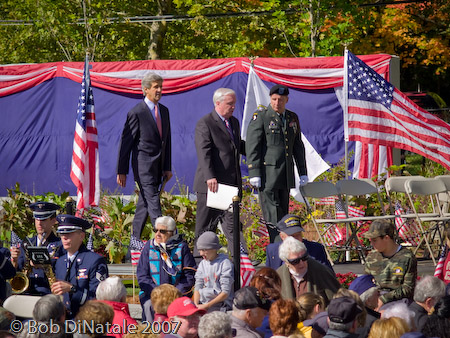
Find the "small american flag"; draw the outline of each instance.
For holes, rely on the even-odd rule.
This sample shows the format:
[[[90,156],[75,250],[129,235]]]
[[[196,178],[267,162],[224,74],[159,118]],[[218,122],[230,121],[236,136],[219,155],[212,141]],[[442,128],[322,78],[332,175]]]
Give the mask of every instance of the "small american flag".
[[[20,247],[22,241],[18,235],[13,231],[11,231],[11,247]]]
[[[260,237],[269,237],[269,233],[267,228],[265,224],[260,224],[257,229],[253,229],[254,234]]]
[[[339,228],[340,227],[336,224],[326,224],[326,227],[330,227],[328,229],[323,236],[324,240],[327,245],[334,245],[338,243],[344,239],[345,238],[344,234],[344,230]],[[327,218],[331,218],[331,214],[328,210],[327,213]]]
[[[335,207],[335,211],[336,219],[345,219],[346,217],[346,215],[343,204],[341,200],[336,200]]]
[[[144,242],[132,235],[131,234],[129,248],[131,256],[131,261],[132,265],[137,265],[139,261],[141,254],[141,252],[145,244],[145,242]]]
[[[332,196],[328,197],[326,197],[316,200],[315,203],[317,205],[335,205],[335,203],[336,197]]]
[[[434,276],[437,277],[442,280],[443,278],[443,269],[447,254],[448,250],[448,246],[446,245],[444,245],[441,252],[440,256],[435,269]]]
[[[401,217],[395,217],[395,222],[396,228],[401,239],[407,243],[413,245],[418,245],[417,232],[416,227],[414,223],[412,224],[408,223],[406,219]],[[395,216],[399,216],[405,213],[398,199],[395,204]]]
[[[80,95],[78,104],[76,125],[74,137],[72,160],[70,177],[77,188],[77,214],[83,214],[84,209],[90,206],[98,206],[100,195],[99,168],[98,145],[98,138],[94,107],[93,92],[90,85],[89,64],[88,54],[86,57]]]
[[[240,245],[240,250],[241,254],[240,259],[240,267],[241,283],[241,287],[248,286],[250,285],[250,281],[253,275],[256,271],[251,262],[241,242]]]

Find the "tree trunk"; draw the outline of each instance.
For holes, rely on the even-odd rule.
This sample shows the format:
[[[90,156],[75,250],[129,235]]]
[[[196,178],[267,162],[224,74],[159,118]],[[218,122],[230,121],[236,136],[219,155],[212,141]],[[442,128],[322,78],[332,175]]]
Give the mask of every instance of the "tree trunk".
[[[167,29],[167,22],[163,20],[164,21],[156,21],[151,24],[150,31],[150,41],[148,51],[148,59],[153,60],[160,59],[162,56],[164,40]],[[158,0],[157,3],[158,8],[157,12],[157,16],[161,16],[169,13],[172,4],[172,0]]]

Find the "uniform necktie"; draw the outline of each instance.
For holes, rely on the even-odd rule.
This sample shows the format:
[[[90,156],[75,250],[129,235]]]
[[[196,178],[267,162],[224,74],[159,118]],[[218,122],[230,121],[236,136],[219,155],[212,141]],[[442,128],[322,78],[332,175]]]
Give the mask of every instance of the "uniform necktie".
[[[230,125],[229,120],[225,119],[224,121],[228,132],[230,136],[234,143],[234,137],[233,132]]]
[[[155,111],[155,118],[158,130],[161,137],[162,139],[162,124],[161,119],[159,113],[157,104],[155,104],[154,113]]]

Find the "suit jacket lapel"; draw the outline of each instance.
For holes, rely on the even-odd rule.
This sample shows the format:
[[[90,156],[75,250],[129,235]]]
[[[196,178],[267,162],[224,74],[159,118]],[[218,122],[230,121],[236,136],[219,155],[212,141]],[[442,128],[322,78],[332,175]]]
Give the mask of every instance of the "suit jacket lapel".
[[[144,100],[143,102],[144,107],[145,105],[145,113],[148,114],[148,119],[150,120],[150,124],[154,130],[154,133],[161,138],[159,134],[159,133],[154,115],[154,114],[150,109],[145,102]],[[164,120],[162,116],[161,109],[160,110],[160,118],[161,116],[163,134],[164,136],[164,126],[165,124],[163,120]],[[161,106],[157,107],[160,108],[160,107]]]
[[[228,138],[233,146],[235,146],[234,142],[231,139],[230,135],[225,125],[225,122],[219,117],[218,113],[214,110],[211,114],[211,115],[213,119],[216,123],[218,125],[219,129],[221,129],[223,133],[225,133]],[[235,131],[233,127],[233,123],[232,122],[230,124],[233,130],[234,135],[235,133]],[[235,134],[234,137],[236,137]],[[231,119],[229,120],[231,121]]]

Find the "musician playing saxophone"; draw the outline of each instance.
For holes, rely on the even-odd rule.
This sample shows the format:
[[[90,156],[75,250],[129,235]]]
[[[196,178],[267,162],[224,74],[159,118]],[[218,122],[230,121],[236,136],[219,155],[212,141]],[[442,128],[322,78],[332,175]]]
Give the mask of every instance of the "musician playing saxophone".
[[[37,202],[30,205],[29,207],[33,212],[34,221],[37,234],[31,238],[23,240],[22,243],[26,243],[31,246],[40,246],[47,247],[49,252],[53,271],[58,258],[65,253],[60,238],[54,233],[54,229],[56,222],[56,214],[60,207],[54,203],[46,202]],[[42,266],[33,266],[33,262],[29,262],[31,265],[31,270],[28,276],[29,280],[29,287],[23,294],[36,295],[43,295],[51,293],[49,282]],[[11,262],[17,271],[22,271],[27,262],[27,258],[23,244],[19,247],[15,246],[11,246]]]

